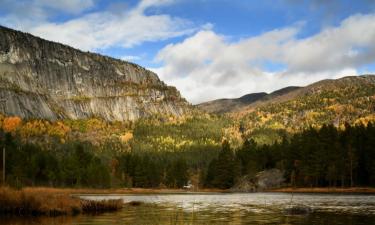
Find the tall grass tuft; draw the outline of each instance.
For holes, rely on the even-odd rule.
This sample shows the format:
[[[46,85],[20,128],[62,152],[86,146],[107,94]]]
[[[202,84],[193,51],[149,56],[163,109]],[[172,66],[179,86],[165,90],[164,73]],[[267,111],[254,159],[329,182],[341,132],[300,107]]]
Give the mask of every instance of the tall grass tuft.
[[[116,199],[118,200],[103,200],[99,201],[87,200],[81,200],[81,208],[83,213],[99,213],[104,212],[117,211],[123,208],[123,201],[120,199]]]
[[[30,189],[16,190],[2,186],[0,189],[0,214],[4,215],[31,216],[45,215],[48,216],[71,215],[82,213],[95,213],[118,210],[122,208],[122,200],[95,201],[91,200],[81,200],[81,199],[72,197],[68,192],[64,192],[48,191],[48,189],[42,192],[37,190]]]

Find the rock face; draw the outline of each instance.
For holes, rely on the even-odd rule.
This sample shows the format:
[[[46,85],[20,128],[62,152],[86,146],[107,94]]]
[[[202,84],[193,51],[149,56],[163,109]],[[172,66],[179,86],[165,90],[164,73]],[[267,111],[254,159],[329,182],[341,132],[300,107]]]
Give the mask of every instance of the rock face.
[[[262,191],[270,189],[279,187],[283,184],[285,180],[284,176],[284,172],[278,169],[271,169],[269,170],[265,170],[258,173],[254,176],[251,176],[247,175],[239,179],[231,190],[231,191],[238,192],[251,192]]]
[[[19,116],[23,118],[40,118],[53,120],[66,118],[73,119],[81,119],[93,117],[98,117],[110,121],[117,121],[132,120],[156,114],[180,116],[190,110],[190,104],[182,98],[176,88],[168,86],[161,81],[156,74],[137,65],[97,54],[83,52],[73,48],[60,44],[44,40],[37,37],[0,26],[0,113]]]

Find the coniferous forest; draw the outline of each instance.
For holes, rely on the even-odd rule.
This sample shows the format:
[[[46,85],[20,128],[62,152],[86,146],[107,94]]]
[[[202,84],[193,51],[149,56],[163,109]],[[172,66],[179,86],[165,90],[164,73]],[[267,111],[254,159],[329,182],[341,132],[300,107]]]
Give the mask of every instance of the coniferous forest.
[[[367,125],[359,125],[351,126],[347,124],[343,130],[330,125],[324,125],[318,129],[312,127],[290,136],[286,135],[279,140],[269,144],[258,144],[250,138],[245,140],[240,147],[234,149],[226,139],[219,145],[192,145],[179,151],[134,151],[130,150],[111,152],[113,145],[107,143],[107,147],[99,147],[87,141],[65,141],[64,143],[51,141],[42,145],[31,142],[23,142],[19,135],[4,130],[0,132],[0,147],[6,149],[6,183],[14,187],[33,186],[78,187],[104,188],[115,187],[172,188],[181,188],[190,181],[202,188],[216,188],[227,189],[233,187],[240,178],[245,176],[252,177],[261,171],[276,168],[284,172],[285,186],[302,187],[334,187],[375,186],[375,126],[372,122]],[[149,143],[148,148],[153,148]]]

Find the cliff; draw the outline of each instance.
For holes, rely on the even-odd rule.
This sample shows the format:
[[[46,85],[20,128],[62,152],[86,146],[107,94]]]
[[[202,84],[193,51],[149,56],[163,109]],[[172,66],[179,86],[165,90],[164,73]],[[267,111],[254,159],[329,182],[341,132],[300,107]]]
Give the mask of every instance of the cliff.
[[[73,119],[81,119],[93,117],[98,117],[110,121],[117,121],[132,120],[156,114],[180,116],[190,110],[190,104],[182,98],[176,88],[168,86],[161,81],[156,74],[137,65],[120,60],[96,54],[85,52],[60,44],[44,40],[34,36],[0,26],[0,113],[19,116],[23,118],[40,118],[52,120],[68,118]]]

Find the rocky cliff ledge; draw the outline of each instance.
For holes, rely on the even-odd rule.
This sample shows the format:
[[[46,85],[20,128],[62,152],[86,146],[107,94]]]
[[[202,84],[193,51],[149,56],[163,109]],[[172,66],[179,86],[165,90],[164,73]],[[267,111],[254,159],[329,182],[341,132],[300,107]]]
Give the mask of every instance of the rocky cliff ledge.
[[[99,117],[109,121],[116,121],[133,120],[155,114],[181,116],[189,110],[190,104],[182,98],[176,88],[168,86],[161,81],[156,74],[137,65],[120,60],[91,53],[84,52],[64,45],[44,40],[34,36],[0,26],[0,112],[7,115],[17,115],[23,118],[40,118],[52,120],[67,118],[72,119],[81,119],[93,117]]]

